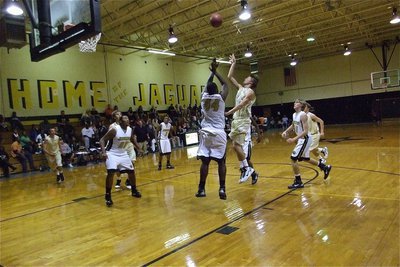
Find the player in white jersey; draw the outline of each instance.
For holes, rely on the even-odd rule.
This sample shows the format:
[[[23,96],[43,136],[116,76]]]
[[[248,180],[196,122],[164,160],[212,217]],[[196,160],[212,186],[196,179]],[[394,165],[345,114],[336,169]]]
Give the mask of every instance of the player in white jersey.
[[[321,159],[326,159],[328,156],[328,148],[326,147],[322,148],[319,148],[319,142],[320,138],[324,136],[324,121],[313,113],[311,111],[313,110],[312,106],[308,103],[306,103],[304,111],[305,111],[309,118],[309,130],[311,134],[312,139],[312,143],[310,148],[310,152],[312,152],[315,156],[324,162],[326,161]]]
[[[142,196],[136,188],[136,178],[133,164],[127,152],[126,147],[130,142],[134,142],[131,127],[128,126],[129,122],[129,118],[123,115],[120,124],[110,128],[108,132],[100,139],[100,145],[102,150],[102,154],[106,161],[107,174],[105,187],[106,191],[105,198],[107,207],[113,205],[113,202],[111,198],[111,191],[113,183],[113,179],[115,172],[128,173],[128,177],[130,181],[132,196],[139,198]],[[107,153],[105,145],[107,141],[112,141],[107,144]]]
[[[320,135],[324,136],[324,124],[323,120],[318,117],[309,110],[312,109],[310,104],[306,102],[305,104],[304,111],[308,117],[309,130],[311,137],[312,141],[309,149],[317,158],[318,156],[318,161],[311,158],[308,162],[311,164],[316,165],[324,172],[324,179],[327,179],[329,175],[331,169],[331,165],[326,165],[326,160],[319,158],[320,150],[326,159],[328,151],[327,147],[322,148],[318,148],[319,145]],[[318,122],[321,128],[321,133],[319,129]]]
[[[217,70],[216,71],[218,65],[215,58],[210,67],[211,73],[201,97],[201,109],[202,113],[201,130],[199,131],[200,139],[199,146],[196,158],[201,159],[202,163],[200,169],[200,180],[196,197],[206,197],[205,188],[206,181],[208,174],[210,161],[213,160],[218,163],[219,186],[219,198],[225,200],[226,198],[226,188],[225,184],[226,176],[226,149],[227,137],[224,129],[225,127],[225,103],[228,93],[228,86]],[[222,86],[221,92],[219,94],[217,85],[213,81],[214,75],[217,77]]]
[[[245,78],[243,85],[239,84],[233,76],[236,63],[236,59],[233,53],[230,57],[231,65],[228,75],[228,77],[238,89],[235,105],[232,109],[225,113],[226,117],[233,113],[233,120],[231,124],[231,131],[229,135],[233,142],[233,147],[239,160],[242,173],[239,182],[241,183],[247,181],[254,171],[253,167],[250,167],[246,158],[243,148],[245,141],[245,137],[251,126],[251,108],[257,98],[254,91],[258,83],[258,77],[253,74]]]
[[[134,147],[135,147],[133,143],[132,142],[128,144],[127,143],[126,149],[129,156],[132,162],[132,164],[134,164],[136,160],[136,153]],[[116,110],[112,112],[112,120],[114,121],[111,125],[110,123],[109,129],[118,125],[122,116],[122,114],[120,111]],[[115,186],[115,187],[118,191],[121,187],[121,173],[119,172],[117,172],[117,178]],[[126,179],[125,184],[128,189],[131,189],[131,187],[129,179]],[[137,144],[136,147],[138,147]]]
[[[163,121],[160,125],[158,130],[159,146],[160,154],[159,161],[158,170],[162,170],[162,159],[165,154],[167,158],[167,163],[166,168],[169,169],[174,169],[174,166],[170,164],[171,146],[169,136],[170,131],[173,130],[172,127],[171,123],[169,121],[169,116],[165,114]]]
[[[45,137],[45,139],[43,145],[43,150],[47,160],[50,168],[54,170],[57,174],[56,179],[58,183],[60,183],[65,180],[64,179],[62,164],[61,147],[61,142],[59,136],[56,135],[56,131],[54,127],[49,130],[49,135]]]
[[[310,161],[309,153],[309,149],[311,145],[311,134],[309,133],[309,129],[308,116],[303,110],[305,106],[306,102],[302,100],[297,99],[294,103],[294,108],[295,112],[293,116],[292,124],[282,133],[282,137],[287,139],[287,143],[297,143],[291,154],[292,166],[295,178],[293,184],[288,186],[289,189],[303,188],[304,186],[302,181],[299,167],[298,162],[304,160],[315,165],[319,164],[314,160]],[[288,138],[288,135],[291,131],[295,132],[296,136],[292,138]],[[321,166],[323,168],[327,168],[327,166]]]

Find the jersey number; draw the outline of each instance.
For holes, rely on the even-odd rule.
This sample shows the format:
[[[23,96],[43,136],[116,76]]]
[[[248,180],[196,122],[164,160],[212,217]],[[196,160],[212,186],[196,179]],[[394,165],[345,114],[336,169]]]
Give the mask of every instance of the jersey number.
[[[219,107],[219,101],[215,99],[206,99],[204,105],[206,111],[210,110],[211,107],[213,110],[214,111],[218,111]]]

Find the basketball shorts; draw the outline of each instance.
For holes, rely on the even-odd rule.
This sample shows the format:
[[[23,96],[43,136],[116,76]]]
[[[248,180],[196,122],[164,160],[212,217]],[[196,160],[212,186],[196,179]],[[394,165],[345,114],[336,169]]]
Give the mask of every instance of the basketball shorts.
[[[168,139],[166,140],[161,140],[159,141],[160,147],[160,153],[162,154],[166,154],[171,153],[171,147],[170,140]]]
[[[117,170],[121,171],[128,170],[134,170],[134,167],[130,158],[127,153],[112,153],[114,152],[106,151],[107,155],[106,166],[107,170]]]
[[[62,159],[61,154],[62,153],[58,152],[53,156],[49,156],[51,155],[46,154],[46,158],[48,162],[49,166],[51,169],[55,169],[57,167],[62,167]]]
[[[245,143],[245,139],[246,135],[250,128],[251,124],[251,123],[250,119],[246,118],[248,119],[234,119],[231,124],[231,131],[229,134],[229,136],[232,140],[233,141],[241,145],[243,145]]]
[[[315,133],[317,134],[311,134],[311,139],[312,139],[311,143],[312,142],[309,149],[311,151],[317,148],[318,148],[319,144],[320,137],[320,133]]]
[[[199,146],[197,156],[212,157],[210,158],[220,159],[224,158],[226,151],[227,138],[224,130],[211,128],[204,128],[199,131]]]
[[[292,150],[291,159],[294,160],[298,160],[300,161],[304,159],[307,160],[310,158],[309,155],[309,149],[311,145],[311,139],[309,135],[306,135],[304,138],[298,139],[297,143],[293,151]]]

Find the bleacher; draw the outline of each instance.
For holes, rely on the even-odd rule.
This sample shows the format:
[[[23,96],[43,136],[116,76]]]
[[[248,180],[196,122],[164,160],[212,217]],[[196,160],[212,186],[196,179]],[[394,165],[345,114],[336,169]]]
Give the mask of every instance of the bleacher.
[[[8,162],[17,168],[14,172],[10,170],[10,177],[14,174],[22,173],[22,166],[19,161],[11,156],[12,131],[7,131],[5,132],[0,132],[0,145],[3,146],[10,157]],[[47,162],[45,156],[42,154],[32,154],[34,165],[38,170],[43,169],[47,166]],[[80,136],[82,127],[78,119],[70,119],[70,124],[74,127],[75,131],[75,136]],[[32,125],[38,125],[42,121],[22,121],[22,122],[27,133],[31,130]],[[52,127],[56,125],[56,119],[49,119],[49,123]],[[0,168],[0,178],[4,177],[2,168]],[[29,165],[27,162],[28,167],[27,168],[29,173],[30,170]],[[11,129],[11,127],[8,128]]]

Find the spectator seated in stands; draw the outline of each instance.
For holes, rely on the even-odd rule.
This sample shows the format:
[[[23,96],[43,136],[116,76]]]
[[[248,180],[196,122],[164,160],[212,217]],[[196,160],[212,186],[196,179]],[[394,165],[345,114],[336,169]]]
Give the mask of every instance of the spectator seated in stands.
[[[72,149],[69,145],[65,140],[61,140],[61,150],[63,166],[73,167],[72,163],[75,155],[74,154]]]
[[[19,138],[22,148],[32,154],[37,150],[35,148],[36,144],[37,143],[33,143],[28,135],[27,135],[25,130],[23,130]]]
[[[80,121],[82,125],[92,125],[92,120],[91,113],[90,109],[87,109],[82,115]]]
[[[7,152],[5,150],[4,146],[0,146],[0,167],[2,168],[4,177],[8,178],[10,176],[9,173],[10,173],[9,168],[11,168],[13,172],[14,171],[16,170],[16,167],[12,166],[9,162],[9,156]]]
[[[14,129],[23,130],[24,128],[24,127],[21,121],[18,117],[15,111],[11,113],[13,114],[12,115],[10,119],[11,127],[14,131]]]
[[[61,135],[64,133],[66,124],[69,123],[69,118],[65,115],[65,111],[63,110],[62,110],[57,118],[57,120],[58,134]]]
[[[47,118],[44,118],[43,123],[42,121],[39,125],[39,128],[46,134],[48,135],[50,130],[51,126]]]
[[[35,166],[34,166],[32,154],[28,151],[23,150],[22,146],[19,140],[15,140],[11,145],[11,156],[19,161],[22,166],[23,170],[23,172],[27,172],[27,162],[29,163],[31,171],[37,170]]]
[[[17,140],[19,140],[20,136],[18,130],[19,129],[13,129],[12,138],[12,142],[13,142]]]
[[[82,138],[83,141],[85,145],[86,150],[89,151],[90,145],[91,147],[92,138],[93,138],[95,133],[93,129],[90,125],[91,124],[85,124],[85,127],[81,130]]]

